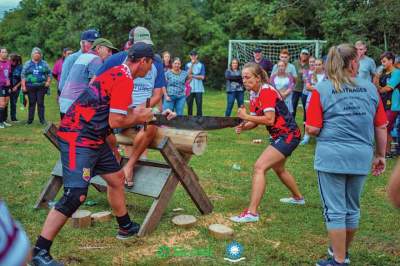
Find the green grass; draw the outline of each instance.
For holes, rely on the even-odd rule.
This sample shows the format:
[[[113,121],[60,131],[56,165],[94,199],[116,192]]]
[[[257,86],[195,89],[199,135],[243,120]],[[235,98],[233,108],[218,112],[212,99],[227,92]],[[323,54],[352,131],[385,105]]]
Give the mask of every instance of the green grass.
[[[179,185],[156,231],[148,237],[122,242],[115,239],[117,225],[115,221],[93,226],[89,229],[73,229],[66,225],[54,242],[52,254],[58,259],[71,265],[219,265],[228,264],[223,259],[228,241],[214,239],[208,235],[207,225],[217,222],[232,226],[235,231],[235,239],[244,246],[244,255],[247,259],[237,265],[314,265],[315,261],[326,255],[327,239],[321,209],[315,174],[313,168],[314,140],[311,145],[298,147],[287,163],[287,167],[294,175],[307,201],[306,206],[296,207],[281,204],[278,199],[288,195],[288,191],[271,171],[267,175],[267,190],[260,207],[261,221],[256,224],[237,225],[229,222],[228,217],[241,211],[248,204],[251,185],[252,166],[266,145],[266,131],[262,126],[252,131],[237,135],[230,129],[209,132],[209,141],[206,153],[192,159],[190,165],[195,169],[206,192],[213,199],[214,211],[211,215],[201,216],[183,188]],[[59,155],[57,151],[42,135],[43,128],[36,119],[33,125],[27,126],[20,123],[10,128],[0,130],[0,197],[7,202],[12,214],[23,224],[32,242],[34,242],[46,217],[47,210],[33,210],[33,206]],[[389,174],[394,164],[394,160],[389,160],[386,173],[379,177],[369,177],[362,198],[362,215],[360,228],[351,251],[352,265],[400,265],[400,236],[399,223],[400,213],[387,202],[385,188]],[[208,248],[213,252],[211,257],[190,256],[161,258],[155,254],[162,244],[182,248],[187,251]],[[223,115],[226,101],[224,92],[207,92],[204,99],[205,115]],[[130,213],[135,220],[141,222],[153,200],[139,196],[128,195],[127,199]],[[181,229],[174,226],[170,220],[174,215],[172,208],[184,208],[184,213],[195,215],[199,220],[196,226],[190,229]],[[93,211],[109,210],[106,196],[90,188],[89,198],[98,202],[96,206],[83,208]],[[46,117],[48,121],[58,122],[58,111],[54,94],[46,98]],[[26,120],[27,111],[18,111],[19,120]],[[252,144],[253,138],[261,138],[265,141],[261,144]],[[241,171],[236,171],[231,168],[234,163],[241,165]],[[162,158],[152,150],[150,158]],[[303,116],[299,112],[298,119]]]

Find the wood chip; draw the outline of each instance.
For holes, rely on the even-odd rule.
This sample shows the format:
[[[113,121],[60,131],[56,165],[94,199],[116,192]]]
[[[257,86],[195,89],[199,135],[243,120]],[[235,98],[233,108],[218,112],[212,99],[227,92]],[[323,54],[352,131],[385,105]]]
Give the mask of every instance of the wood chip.
[[[71,223],[72,227],[77,228],[86,228],[90,226],[91,224],[91,212],[87,210],[77,210],[71,217]]]
[[[180,215],[173,217],[172,221],[175,225],[187,228],[193,226],[197,221],[196,217],[195,217],[191,215]]]
[[[91,216],[92,221],[95,222],[107,222],[111,220],[112,218],[111,212],[109,211],[103,211],[101,212],[93,213]]]
[[[176,208],[171,211],[176,212],[180,212],[185,210],[182,208]]]
[[[227,226],[220,224],[213,224],[208,227],[208,229],[209,231],[212,236],[218,239],[229,239],[233,238],[234,232],[235,231],[231,228]]]

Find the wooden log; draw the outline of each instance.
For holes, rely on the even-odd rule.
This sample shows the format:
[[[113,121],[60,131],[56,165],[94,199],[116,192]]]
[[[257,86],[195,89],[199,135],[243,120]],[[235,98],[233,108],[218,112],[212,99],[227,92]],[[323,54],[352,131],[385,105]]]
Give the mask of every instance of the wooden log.
[[[193,226],[197,221],[196,217],[195,217],[191,215],[179,215],[174,217],[173,216],[172,222],[176,225],[178,226],[187,228]]]
[[[233,237],[234,233],[233,229],[230,228],[230,227],[220,224],[213,224],[208,227],[208,229],[210,234],[214,237],[218,239],[230,239]]]
[[[91,224],[91,212],[86,210],[77,210],[71,217],[71,223],[72,227],[77,228],[86,228],[90,226]]]
[[[206,149],[207,143],[207,132],[203,131],[198,131],[184,130],[169,128],[157,128],[157,133],[153,141],[149,147],[152,148],[157,148],[160,143],[164,137],[169,137],[174,144],[178,151],[189,154],[200,155],[204,153]],[[132,129],[127,129],[120,134],[116,134],[117,142],[124,145],[132,145],[132,141],[138,132]]]
[[[110,211],[103,211],[101,212],[93,213],[91,216],[92,221],[95,223],[107,222],[111,220],[112,219],[112,215]]]

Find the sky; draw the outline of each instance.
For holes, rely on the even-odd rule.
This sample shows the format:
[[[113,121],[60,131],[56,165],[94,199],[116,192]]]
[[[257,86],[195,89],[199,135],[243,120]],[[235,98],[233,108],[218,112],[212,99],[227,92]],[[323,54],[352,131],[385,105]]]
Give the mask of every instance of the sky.
[[[0,20],[3,16],[4,12],[10,9],[17,7],[20,1],[21,0],[0,0]]]

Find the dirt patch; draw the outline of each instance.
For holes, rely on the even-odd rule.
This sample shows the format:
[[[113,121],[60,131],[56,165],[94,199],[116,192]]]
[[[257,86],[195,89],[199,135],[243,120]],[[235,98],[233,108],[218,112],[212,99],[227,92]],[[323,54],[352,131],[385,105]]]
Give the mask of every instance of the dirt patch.
[[[379,187],[375,188],[374,192],[379,196],[384,197],[386,197],[387,193],[387,187]]]

